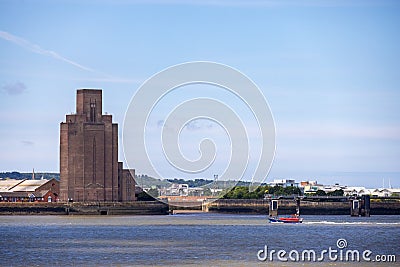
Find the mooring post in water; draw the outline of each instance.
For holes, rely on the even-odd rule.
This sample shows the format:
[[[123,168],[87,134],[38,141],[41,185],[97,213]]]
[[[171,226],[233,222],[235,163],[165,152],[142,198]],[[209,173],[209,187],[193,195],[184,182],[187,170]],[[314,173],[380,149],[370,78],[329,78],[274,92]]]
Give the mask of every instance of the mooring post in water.
[[[202,206],[202,211],[205,212],[209,212],[209,204],[207,200],[205,200],[207,199],[203,200],[202,204],[201,208]]]
[[[277,217],[278,215],[278,199],[271,199],[269,205],[269,216],[272,217]]]
[[[349,215],[353,216],[357,216],[358,218],[360,211],[360,204],[358,199],[353,199],[349,200],[351,201],[351,214]]]
[[[355,216],[370,217],[370,196],[368,195],[362,195],[361,198],[359,198],[351,199],[351,216]]]
[[[296,199],[296,215],[299,216],[300,216],[300,199],[298,196]]]
[[[360,216],[366,217],[370,217],[370,196],[368,195],[363,195],[361,198],[361,203]]]

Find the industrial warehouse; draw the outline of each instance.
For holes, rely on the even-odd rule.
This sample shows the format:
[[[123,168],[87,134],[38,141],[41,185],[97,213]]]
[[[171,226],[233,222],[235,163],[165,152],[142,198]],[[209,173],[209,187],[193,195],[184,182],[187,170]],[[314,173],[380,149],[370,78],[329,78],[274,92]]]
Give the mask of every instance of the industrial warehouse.
[[[37,180],[22,179],[24,180],[8,179],[0,180],[0,201],[3,202],[54,202],[58,201],[59,191],[59,182],[55,178],[49,180],[45,179]]]

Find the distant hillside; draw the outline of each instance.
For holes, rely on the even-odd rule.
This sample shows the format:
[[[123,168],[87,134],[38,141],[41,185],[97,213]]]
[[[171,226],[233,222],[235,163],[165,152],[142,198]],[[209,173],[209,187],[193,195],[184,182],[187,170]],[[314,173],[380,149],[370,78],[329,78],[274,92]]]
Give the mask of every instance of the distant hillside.
[[[177,178],[173,179],[167,179],[163,180],[155,178],[145,175],[136,175],[135,178],[137,184],[141,187],[145,188],[158,187],[158,188],[165,187],[169,187],[171,183],[180,184],[187,184],[191,187],[206,187],[213,188],[211,187],[222,188],[230,188],[234,186],[250,186],[251,183],[246,181],[236,181],[232,180],[228,181],[217,181],[215,185],[213,180],[203,179],[200,178],[192,180],[178,179]]]
[[[0,172],[0,179],[10,178],[11,179],[32,179],[32,173],[28,173],[12,172]],[[40,179],[43,177],[45,179],[50,179],[54,178],[58,180],[60,176],[59,173],[45,173],[37,172],[39,173],[35,173],[35,179],[39,180]]]
[[[251,182],[239,181],[217,181],[216,186],[213,181],[214,180],[202,179],[187,180],[183,179],[165,179],[165,180],[154,178],[144,174],[145,175],[136,175],[135,180],[138,186],[145,188],[150,188],[156,186],[160,188],[170,186],[170,183],[183,184],[187,184],[191,187],[199,187],[204,186],[209,187],[226,188],[234,186],[249,186]],[[32,173],[8,172],[0,172],[0,179],[10,178],[11,179],[32,179]],[[58,180],[60,179],[60,173],[47,173],[39,172],[35,174],[35,179],[39,180],[43,177],[45,179],[50,179],[54,178]]]
[[[150,188],[155,186],[158,187],[164,187],[169,185],[169,183],[168,181],[155,178],[145,175],[135,175],[135,180],[137,185],[143,188]]]
[[[199,187],[210,184],[214,181],[213,180],[199,179],[190,180],[178,179],[174,178],[176,179],[167,179],[169,182],[177,184],[188,184],[189,187]]]

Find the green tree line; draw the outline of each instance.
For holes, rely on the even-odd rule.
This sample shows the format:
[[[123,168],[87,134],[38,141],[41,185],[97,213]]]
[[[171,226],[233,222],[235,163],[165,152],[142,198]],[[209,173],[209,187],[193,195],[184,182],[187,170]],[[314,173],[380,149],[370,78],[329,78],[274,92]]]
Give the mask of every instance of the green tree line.
[[[275,196],[294,195],[302,195],[301,190],[297,187],[290,186],[286,187],[276,186],[272,187],[272,186],[265,185],[257,187],[254,191],[250,192],[249,187],[245,186],[234,186],[231,190],[227,192],[223,192],[224,194],[223,199],[260,199],[264,198],[266,194]]]

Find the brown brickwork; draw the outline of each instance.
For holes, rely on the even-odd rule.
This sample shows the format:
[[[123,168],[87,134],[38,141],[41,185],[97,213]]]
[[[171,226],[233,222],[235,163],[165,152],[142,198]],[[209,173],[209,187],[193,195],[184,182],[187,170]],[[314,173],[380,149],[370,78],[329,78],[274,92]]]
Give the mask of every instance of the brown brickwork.
[[[134,178],[135,174],[135,170],[133,169],[123,169],[123,164],[122,162],[118,162],[118,190],[119,201],[123,202],[136,201],[135,190],[135,182]]]
[[[66,116],[66,122],[60,123],[60,201],[66,201],[71,200],[80,202],[85,201],[124,201],[125,197],[119,196],[119,192],[123,192],[118,188],[119,177],[119,173],[118,156],[118,125],[112,122],[112,115],[102,115],[102,90],[82,89],[77,91],[77,100],[76,114]]]

